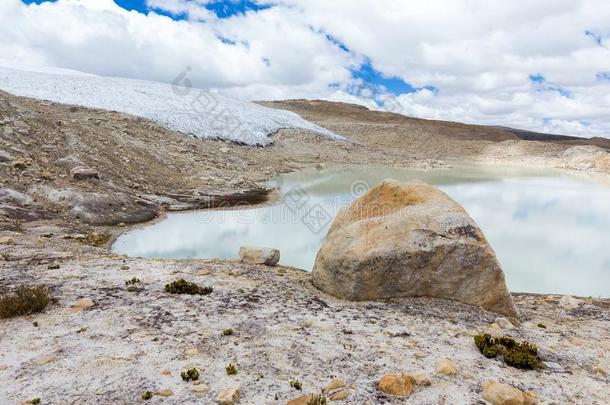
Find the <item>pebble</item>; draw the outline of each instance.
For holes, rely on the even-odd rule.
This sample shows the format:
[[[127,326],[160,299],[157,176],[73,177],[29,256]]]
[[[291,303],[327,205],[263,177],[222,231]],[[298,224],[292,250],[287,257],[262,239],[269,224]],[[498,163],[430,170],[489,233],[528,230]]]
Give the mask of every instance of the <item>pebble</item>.
[[[349,393],[347,389],[343,389],[331,395],[330,398],[331,401],[337,401],[345,399],[349,394]]]
[[[60,269],[61,265],[58,261],[55,261],[48,265],[48,269],[53,270]]]
[[[75,302],[72,306],[73,309],[80,310],[92,307],[95,305],[94,301],[89,298],[84,298]]]
[[[413,392],[413,385],[410,376],[406,375],[384,375],[380,380],[378,384],[378,389],[386,394],[394,396],[407,397]]]
[[[507,319],[502,317],[495,319],[494,323],[498,325],[500,328],[509,330],[514,329],[514,325]]]
[[[435,367],[437,373],[445,375],[454,375],[458,372],[457,371],[456,367],[452,360],[451,360],[447,358],[443,358],[445,359],[440,359],[436,362]]]
[[[430,376],[427,373],[423,372],[419,372],[412,375],[412,380],[415,385],[422,386],[430,386],[432,383]]]
[[[198,348],[194,347],[195,348],[190,348],[185,350],[185,355],[190,356],[195,356],[199,354],[199,352]]]
[[[345,383],[343,380],[335,378],[323,389],[324,394],[328,394],[332,392],[341,388],[345,387]]]
[[[205,385],[199,384],[195,385],[193,385],[191,386],[191,390],[195,392],[203,392],[207,390],[209,388]]]
[[[483,391],[482,398],[493,405],[534,405],[536,402],[532,394],[528,394],[507,384],[503,384],[492,381],[489,381],[483,384],[484,389]]]
[[[230,388],[228,389],[224,389],[219,392],[214,401],[221,405],[232,405],[236,403],[240,396],[240,390],[237,388]]]
[[[169,397],[173,395],[173,391],[169,389],[165,389],[158,391],[154,394],[163,397]]]
[[[171,376],[172,374],[173,373],[169,370],[166,370],[162,371],[162,374],[167,376]]]

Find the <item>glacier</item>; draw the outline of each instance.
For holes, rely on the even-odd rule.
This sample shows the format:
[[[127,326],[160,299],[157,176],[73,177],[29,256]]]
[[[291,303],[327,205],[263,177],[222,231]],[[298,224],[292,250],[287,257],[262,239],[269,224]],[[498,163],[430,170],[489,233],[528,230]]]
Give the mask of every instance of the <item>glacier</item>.
[[[157,82],[123,78],[107,77],[58,68],[28,66],[0,60],[0,90],[16,95],[65,104],[116,111],[150,119],[167,128],[194,137],[204,139],[219,139],[247,145],[267,146],[272,143],[270,135],[283,128],[296,128],[308,130],[338,141],[345,140],[345,138],[306,120],[293,112],[265,107],[254,103],[227,98],[209,91]]]

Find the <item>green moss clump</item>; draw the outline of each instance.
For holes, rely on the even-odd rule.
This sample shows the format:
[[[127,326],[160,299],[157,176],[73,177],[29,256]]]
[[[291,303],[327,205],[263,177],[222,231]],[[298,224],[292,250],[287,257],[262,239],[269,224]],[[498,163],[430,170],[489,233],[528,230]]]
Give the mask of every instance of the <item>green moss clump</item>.
[[[191,368],[191,369],[181,372],[181,376],[183,380],[189,382],[187,381],[194,380],[192,381],[198,380],[200,375],[198,370],[195,368]]]
[[[294,380],[290,380],[290,386],[295,389],[300,391],[301,389],[302,391],[302,384],[299,380],[293,379]]]
[[[207,295],[213,292],[213,288],[208,286],[201,287],[194,283],[185,281],[184,279],[180,279],[165,285],[165,291],[172,294],[178,294],[201,295]]]
[[[483,355],[488,358],[494,358],[501,355],[507,365],[517,368],[524,369],[529,369],[542,368],[543,366],[538,355],[538,351],[536,346],[525,341],[520,343],[511,338],[506,336],[494,338],[488,334],[474,336],[474,343]]]
[[[547,328],[547,326],[541,323],[540,322],[537,326],[540,328],[545,329]]]
[[[327,405],[327,400],[325,396],[323,395],[313,395],[309,401],[308,400],[307,405]]]
[[[36,405],[41,403],[41,399],[39,398],[35,398],[31,400],[30,399],[29,403],[35,405]]]
[[[233,364],[230,364],[225,368],[227,375],[235,375],[239,372],[238,371],[237,367]]]
[[[21,286],[12,293],[0,296],[0,319],[8,318],[42,312],[51,301],[47,289],[43,287],[36,287],[32,288]]]
[[[92,246],[97,247],[101,247],[105,245],[109,242],[112,237],[112,235],[108,233],[94,233],[96,232],[87,234],[84,238],[80,240],[81,243]]]
[[[223,335],[226,336],[230,336],[234,334],[234,333],[233,329],[229,328],[223,330]]]
[[[144,400],[148,400],[152,399],[153,395],[154,394],[150,391],[145,391],[143,395],[142,394],[142,399]]]

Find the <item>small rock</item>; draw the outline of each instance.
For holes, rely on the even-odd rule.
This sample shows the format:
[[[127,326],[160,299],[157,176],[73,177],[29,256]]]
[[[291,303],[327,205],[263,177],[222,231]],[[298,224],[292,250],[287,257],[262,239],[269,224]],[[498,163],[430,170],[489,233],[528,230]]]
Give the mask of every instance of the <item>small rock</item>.
[[[493,322],[496,324],[501,328],[511,330],[509,329],[514,329],[514,325],[507,319],[503,317],[499,317],[501,318],[495,318],[497,319]]]
[[[487,327],[484,332],[484,333],[488,334],[493,337],[496,338],[503,337],[504,333],[501,328],[497,323],[493,323]]]
[[[169,370],[163,370],[162,373],[163,375],[170,376],[172,375],[172,372]]]
[[[8,366],[4,365],[0,365],[0,371],[3,371],[8,369]]]
[[[490,381],[484,383],[484,388],[482,396],[483,399],[489,402],[493,405],[534,405],[536,402],[532,395],[524,392],[509,385]]]
[[[31,163],[27,160],[23,158],[20,157],[15,159],[12,162],[12,167],[21,170],[26,169],[30,164]]]
[[[50,363],[54,361],[54,357],[50,355],[46,355],[48,356],[42,356],[37,358],[33,360],[33,364],[39,366],[45,365]]]
[[[60,269],[61,265],[58,261],[55,261],[48,265],[48,269],[53,270]]]
[[[44,180],[53,180],[54,177],[52,173],[48,171],[43,171],[41,174],[41,178]]]
[[[199,354],[199,352],[198,348],[194,347],[195,348],[190,348],[185,350],[184,354],[188,356],[195,356]]]
[[[313,396],[312,394],[306,394],[297,398],[290,400],[285,404],[288,405],[308,405],[311,400],[312,400]]]
[[[432,383],[430,376],[426,373],[422,372],[419,372],[412,375],[412,380],[415,385],[422,386],[430,386]]]
[[[200,276],[206,276],[211,274],[210,270],[202,270],[200,271],[199,271],[197,275]]]
[[[219,150],[221,153],[226,154],[230,152],[230,149],[226,147],[221,147]]]
[[[447,375],[453,375],[457,373],[457,370],[455,365],[452,360],[448,359],[449,358],[445,358],[437,361],[435,365],[436,372],[440,374]]]
[[[84,298],[79,300],[72,305],[72,308],[75,309],[80,310],[92,307],[96,304],[89,298]]]
[[[15,239],[11,237],[6,237],[6,236],[4,237],[0,237],[0,244],[8,245],[12,245],[15,244]]]
[[[122,265],[120,269],[123,271],[126,271],[130,269],[131,268],[127,265]]]
[[[232,405],[236,403],[239,399],[240,395],[240,390],[236,388],[232,388],[228,389],[224,389],[219,392],[214,401],[221,405]]]
[[[14,159],[13,158],[8,152],[4,151],[0,151],[0,162],[8,162]]]
[[[331,401],[337,401],[345,399],[349,394],[348,390],[344,389],[343,389],[331,395],[330,398]]]
[[[169,397],[173,395],[173,391],[169,389],[166,389],[158,391],[154,394],[163,397]]]
[[[323,389],[324,394],[328,394],[332,392],[341,388],[345,387],[345,382],[342,380],[335,378]]]
[[[191,390],[195,392],[203,392],[207,390],[209,388],[205,385],[200,384],[200,382],[196,382],[198,383],[192,386],[191,385]]]
[[[567,295],[562,297],[559,301],[559,305],[563,308],[568,310],[572,310],[578,308],[578,307],[582,302],[582,301],[575,298]]]
[[[406,375],[384,375],[380,380],[378,385],[378,389],[386,394],[396,396],[407,397],[413,392],[413,387],[412,382],[410,376]]]
[[[416,351],[415,353],[414,351],[414,356],[419,359],[425,358],[426,356],[426,354],[420,351]]]
[[[270,266],[275,266],[279,262],[280,258],[280,251],[276,249],[271,248],[248,246],[242,246],[239,251],[239,255],[242,262],[257,264],[262,264]]]
[[[317,163],[316,166],[316,168],[320,170],[325,168],[326,167],[324,163]]]
[[[99,173],[96,170],[83,166],[77,166],[70,170],[70,174],[73,179],[78,180],[100,179]]]

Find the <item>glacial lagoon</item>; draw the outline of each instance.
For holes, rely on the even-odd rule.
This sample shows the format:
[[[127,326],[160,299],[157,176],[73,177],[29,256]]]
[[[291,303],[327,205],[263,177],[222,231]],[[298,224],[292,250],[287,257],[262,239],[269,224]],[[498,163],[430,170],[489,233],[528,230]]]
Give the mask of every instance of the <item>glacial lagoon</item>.
[[[587,177],[556,170],[489,166],[464,166],[429,170],[371,167],[313,170],[283,175],[267,185],[279,188],[282,196],[278,204],[180,213],[171,213],[161,221],[127,232],[119,237],[113,246],[113,252],[134,257],[183,259],[210,258],[237,259],[240,245],[253,245],[273,247],[281,250],[281,264],[311,271],[317,253],[337,211],[387,177],[405,181],[417,179],[436,185],[464,207],[480,226],[494,249],[505,272],[509,289],[514,292],[546,293],[601,297],[610,297],[610,187],[598,184]]]

